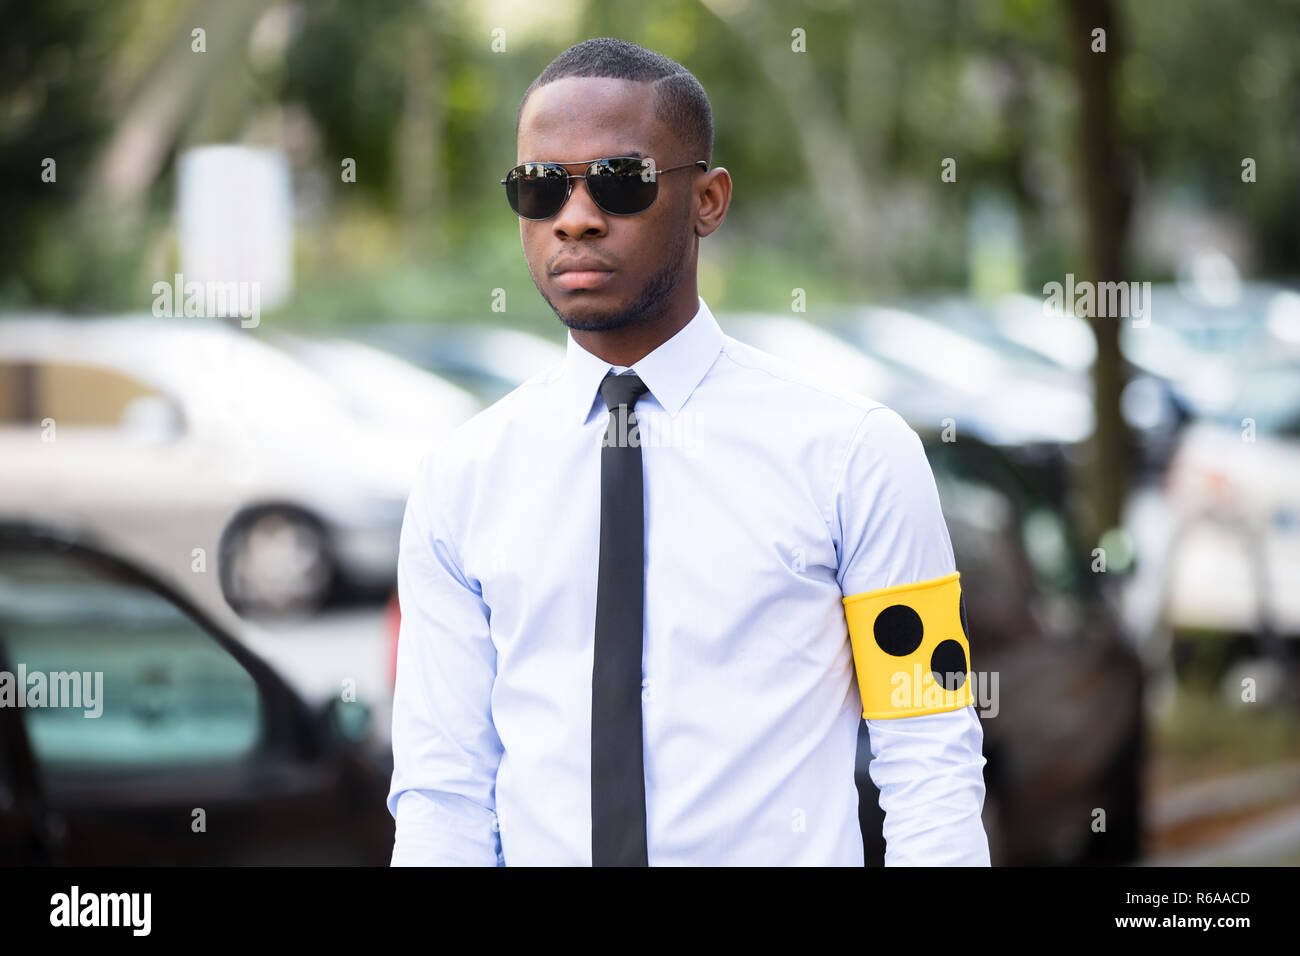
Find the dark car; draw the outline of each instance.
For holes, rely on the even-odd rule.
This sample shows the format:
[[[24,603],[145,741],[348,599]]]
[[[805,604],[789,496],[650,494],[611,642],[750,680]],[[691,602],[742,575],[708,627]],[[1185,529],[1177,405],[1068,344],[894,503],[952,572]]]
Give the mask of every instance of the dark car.
[[[0,710],[0,863],[73,865],[304,864],[386,864],[391,854],[394,825],[383,804],[392,764],[362,743],[369,717],[365,704],[337,699],[314,711],[271,668],[175,590],[109,553],[59,532],[0,524],[0,683],[0,695],[10,694]]]
[[[968,438],[948,443],[923,435],[950,533],[969,617],[971,661],[984,736],[986,797],[984,817],[994,865],[1118,864],[1134,860],[1140,852],[1144,716],[1142,671],[1138,655],[1124,634],[1104,584],[1105,574],[1090,571],[1091,551],[1079,545],[1051,495],[1030,484],[1002,451]],[[860,731],[856,774],[867,865],[883,865],[885,849],[878,791],[870,777],[870,736],[865,720]],[[1094,832],[1098,809],[1103,810],[1105,829]]]

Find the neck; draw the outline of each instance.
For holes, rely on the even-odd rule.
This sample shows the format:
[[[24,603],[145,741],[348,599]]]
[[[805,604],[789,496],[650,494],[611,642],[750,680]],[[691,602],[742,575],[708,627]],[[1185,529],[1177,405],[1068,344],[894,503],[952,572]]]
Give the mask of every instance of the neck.
[[[683,281],[664,312],[631,325],[603,331],[570,330],[574,340],[587,351],[612,365],[630,367],[670,339],[689,323],[699,309],[697,287],[693,275],[689,282]]]

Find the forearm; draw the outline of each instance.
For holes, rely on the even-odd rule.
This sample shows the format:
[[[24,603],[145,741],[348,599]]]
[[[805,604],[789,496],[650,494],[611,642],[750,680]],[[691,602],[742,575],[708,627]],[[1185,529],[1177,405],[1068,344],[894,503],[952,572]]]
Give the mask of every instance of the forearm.
[[[396,834],[391,866],[503,866],[495,812],[458,795],[434,791],[406,790],[399,797],[396,814]]]
[[[956,710],[921,716],[868,721],[874,758],[869,771],[881,794],[881,807],[885,814],[886,866],[990,866],[987,836],[981,819],[985,790],[983,775],[982,728],[973,706],[967,706]]]

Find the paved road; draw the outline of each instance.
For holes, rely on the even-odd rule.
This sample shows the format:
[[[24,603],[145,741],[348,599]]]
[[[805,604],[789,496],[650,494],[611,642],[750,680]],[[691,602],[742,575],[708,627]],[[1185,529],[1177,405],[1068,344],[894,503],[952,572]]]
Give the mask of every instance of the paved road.
[[[1159,796],[1148,809],[1148,827],[1154,833],[1177,837],[1179,846],[1149,856],[1141,865],[1154,866],[1179,866],[1296,865],[1300,860],[1300,764],[1295,762],[1264,767],[1186,785]]]

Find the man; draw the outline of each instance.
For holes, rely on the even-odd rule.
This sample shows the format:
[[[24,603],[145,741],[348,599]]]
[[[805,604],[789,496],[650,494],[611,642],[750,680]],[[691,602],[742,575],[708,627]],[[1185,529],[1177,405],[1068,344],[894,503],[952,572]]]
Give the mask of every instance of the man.
[[[816,377],[724,335],[696,290],[698,244],[724,220],[733,187],[726,169],[711,168],[712,117],[705,91],[681,65],[630,43],[601,37],[576,45],[552,62],[525,93],[517,118],[517,166],[503,180],[535,285],[569,331],[567,356],[467,423],[425,460],[407,506],[399,561],[400,634],[393,720],[394,771],[388,804],[397,824],[393,864],[580,865],[778,864],[863,865],[854,764],[859,719],[868,717],[890,865],[987,865],[981,725],[971,703],[967,640],[952,552],[931,474],[917,436],[894,412],[864,397],[822,387]]]

